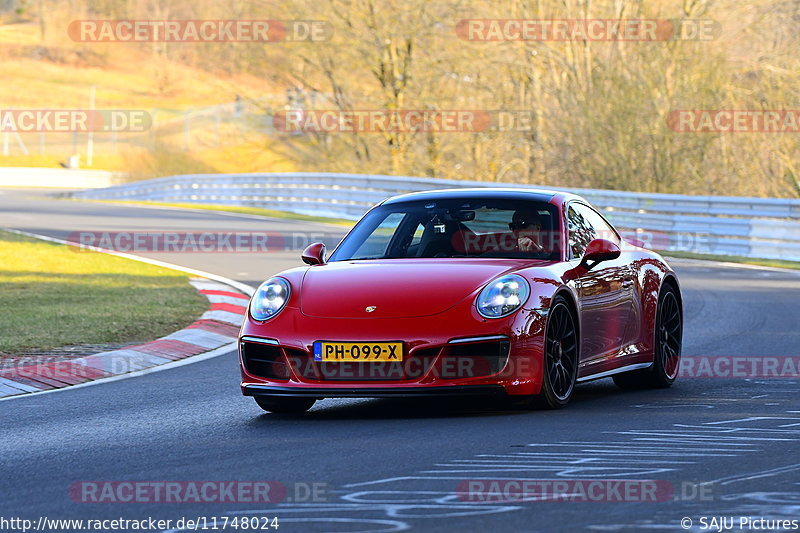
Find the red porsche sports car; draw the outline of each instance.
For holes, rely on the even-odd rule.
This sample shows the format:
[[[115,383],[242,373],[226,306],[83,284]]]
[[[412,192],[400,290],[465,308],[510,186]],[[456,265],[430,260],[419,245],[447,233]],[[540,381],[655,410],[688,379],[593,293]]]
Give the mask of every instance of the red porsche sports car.
[[[285,271],[264,282],[253,296],[238,340],[243,394],[254,397],[259,406],[270,412],[303,412],[321,398],[504,395],[524,405],[537,403],[554,409],[568,404],[577,383],[611,376],[620,387],[668,387],[678,374],[682,337],[682,301],[677,276],[658,254],[625,241],[612,225],[582,198],[572,194],[539,190],[489,188],[419,192],[389,198],[367,212],[326,259],[323,243],[312,244],[301,255],[307,265]]]

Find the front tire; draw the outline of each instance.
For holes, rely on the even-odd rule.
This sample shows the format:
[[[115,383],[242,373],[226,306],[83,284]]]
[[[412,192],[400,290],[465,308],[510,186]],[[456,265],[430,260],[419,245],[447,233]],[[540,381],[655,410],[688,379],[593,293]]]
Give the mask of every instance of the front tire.
[[[550,309],[545,338],[544,354],[543,383],[539,399],[543,406],[550,409],[556,409],[566,407],[573,394],[577,376],[579,347],[577,331],[573,314],[565,299],[561,297],[556,297]]]
[[[255,396],[255,401],[264,411],[282,414],[294,414],[306,412],[315,404],[316,398],[303,398],[268,396]]]
[[[664,285],[659,297],[654,336],[654,361],[651,367],[643,370],[628,372],[613,376],[614,383],[622,389],[669,388],[674,382],[678,373],[681,355],[683,323],[681,309],[676,290],[670,285]]]

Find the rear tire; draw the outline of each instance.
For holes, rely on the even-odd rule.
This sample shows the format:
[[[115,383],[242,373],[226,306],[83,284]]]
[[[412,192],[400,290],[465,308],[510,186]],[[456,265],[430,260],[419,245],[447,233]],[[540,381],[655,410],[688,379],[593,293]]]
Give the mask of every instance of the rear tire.
[[[680,363],[683,327],[681,310],[676,290],[670,285],[664,285],[659,298],[654,335],[654,362],[650,368],[614,375],[613,379],[616,385],[624,389],[667,388],[673,384],[677,376]]]
[[[293,414],[306,412],[316,403],[316,398],[304,398],[269,396],[255,396],[255,401],[264,411],[283,414]]]

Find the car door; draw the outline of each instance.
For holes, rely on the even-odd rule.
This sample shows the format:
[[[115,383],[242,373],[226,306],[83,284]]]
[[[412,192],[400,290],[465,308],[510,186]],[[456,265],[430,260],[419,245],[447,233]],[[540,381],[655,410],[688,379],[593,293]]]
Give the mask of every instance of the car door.
[[[627,345],[629,337],[629,323],[634,317],[633,276],[624,253],[619,258],[602,262],[583,274],[577,279],[576,287],[579,299],[581,331],[581,363],[599,362],[604,359],[616,356],[623,346]],[[580,261],[589,242],[596,238],[604,238],[620,245],[618,234],[590,206],[577,202],[571,202],[568,207],[567,218],[571,259]]]

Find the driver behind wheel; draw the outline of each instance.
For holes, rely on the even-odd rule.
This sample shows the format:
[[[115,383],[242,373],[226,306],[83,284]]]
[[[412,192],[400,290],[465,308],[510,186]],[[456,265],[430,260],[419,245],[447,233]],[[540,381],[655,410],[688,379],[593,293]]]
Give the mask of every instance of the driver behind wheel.
[[[516,238],[516,250],[523,252],[540,252],[544,250],[541,240],[542,221],[536,210],[526,210],[520,209],[515,212],[512,217],[512,222],[508,224],[509,228]]]

